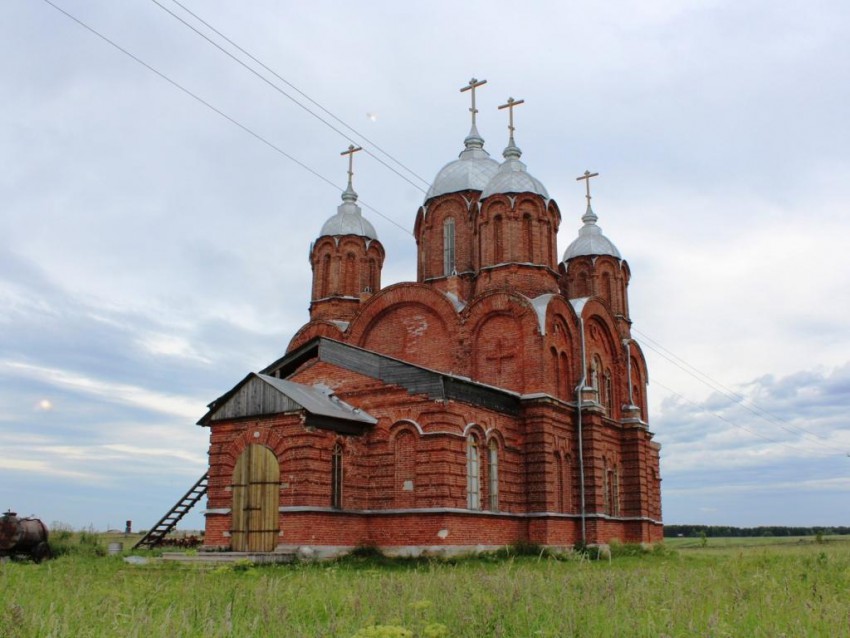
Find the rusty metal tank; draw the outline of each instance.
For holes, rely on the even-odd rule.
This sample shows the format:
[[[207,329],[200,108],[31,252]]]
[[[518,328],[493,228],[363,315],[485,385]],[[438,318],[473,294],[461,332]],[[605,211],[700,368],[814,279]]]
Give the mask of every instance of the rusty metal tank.
[[[51,553],[48,543],[48,529],[41,520],[31,517],[19,518],[15,512],[7,510],[0,519],[0,556],[27,555],[37,562],[50,557]]]

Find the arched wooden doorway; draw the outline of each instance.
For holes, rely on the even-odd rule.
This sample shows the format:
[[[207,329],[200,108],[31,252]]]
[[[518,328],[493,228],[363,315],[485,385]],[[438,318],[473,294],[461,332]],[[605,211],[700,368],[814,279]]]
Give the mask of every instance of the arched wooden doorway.
[[[232,514],[231,547],[233,551],[269,552],[275,549],[279,533],[279,479],[280,471],[277,458],[271,450],[261,445],[248,445],[239,457],[234,469],[232,487]]]

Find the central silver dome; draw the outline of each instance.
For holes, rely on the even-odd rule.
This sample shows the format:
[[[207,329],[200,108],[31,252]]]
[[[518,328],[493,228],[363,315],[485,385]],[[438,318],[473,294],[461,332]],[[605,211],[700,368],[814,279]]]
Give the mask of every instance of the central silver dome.
[[[541,182],[529,174],[526,169],[526,165],[520,160],[521,150],[516,146],[512,136],[503,154],[505,161],[499,166],[499,170],[485,186],[481,195],[482,200],[491,195],[513,193],[536,193],[548,201],[549,197],[547,190]]]
[[[468,190],[481,191],[499,169],[499,163],[490,156],[483,148],[484,142],[474,125],[465,141],[465,149],[459,154],[459,158],[447,164],[440,170],[425,197],[426,201],[439,195]]]

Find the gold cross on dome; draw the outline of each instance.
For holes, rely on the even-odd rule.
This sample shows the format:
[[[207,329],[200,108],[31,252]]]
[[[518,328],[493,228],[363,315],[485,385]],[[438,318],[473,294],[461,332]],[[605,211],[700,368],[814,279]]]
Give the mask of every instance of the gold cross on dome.
[[[590,191],[590,179],[599,175],[599,172],[591,173],[590,171],[586,170],[582,176],[576,178],[576,182],[577,181],[585,180],[586,184],[586,197],[589,207],[591,198]]]
[[[473,77],[469,82],[468,85],[460,89],[461,92],[471,91],[471,108],[469,109],[472,114],[472,125],[475,126],[476,120],[476,115],[479,111],[476,107],[475,94],[475,89],[487,83],[487,80],[480,80],[480,81]]]
[[[349,155],[348,178],[349,187],[352,183],[353,171],[353,157],[354,153],[362,150],[362,147],[356,147],[352,144],[350,144],[347,150],[340,153],[341,156]]]
[[[514,129],[515,131],[513,115],[514,116],[513,111],[514,107],[524,103],[524,99],[520,100],[516,100],[511,97],[509,97],[506,104],[499,106],[498,109],[501,110],[507,108],[509,109],[509,128],[510,136],[513,137]]]

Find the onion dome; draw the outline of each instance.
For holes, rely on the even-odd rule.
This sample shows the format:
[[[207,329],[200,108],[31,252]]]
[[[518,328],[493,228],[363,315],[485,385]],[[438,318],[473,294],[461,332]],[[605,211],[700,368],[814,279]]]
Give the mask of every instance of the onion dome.
[[[570,259],[581,256],[609,255],[618,259],[622,259],[618,250],[612,242],[602,234],[602,229],[596,224],[597,218],[589,203],[586,212],[582,218],[584,224],[579,231],[579,235],[566,249],[562,261],[566,262]]]
[[[465,149],[459,154],[459,158],[447,164],[440,170],[425,197],[426,201],[434,197],[445,194],[469,190],[481,191],[499,169],[499,163],[490,156],[483,148],[484,141],[473,122],[469,135],[464,140]]]
[[[536,193],[548,201],[549,195],[542,183],[527,172],[526,166],[520,159],[522,152],[515,144],[512,134],[509,143],[502,154],[505,160],[484,188],[481,196],[481,200],[495,194],[520,193]]]
[[[377,234],[372,224],[362,216],[361,209],[356,203],[358,197],[349,180],[348,186],[342,194],[343,203],[337,207],[338,212],[324,223],[319,236],[331,236],[354,235],[361,236],[371,239],[377,239]]]

